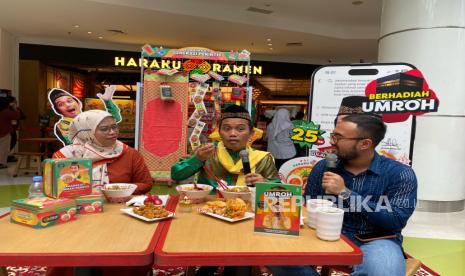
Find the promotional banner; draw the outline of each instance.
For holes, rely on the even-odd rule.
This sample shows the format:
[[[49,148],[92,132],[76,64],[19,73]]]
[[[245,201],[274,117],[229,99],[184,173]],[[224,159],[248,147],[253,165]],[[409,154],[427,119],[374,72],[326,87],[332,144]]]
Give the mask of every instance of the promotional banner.
[[[313,122],[309,122],[301,120],[296,120],[292,122],[294,126],[292,130],[291,140],[293,140],[295,144],[299,145],[301,147],[307,147],[311,149],[315,144],[320,145],[324,144],[324,139],[322,135],[326,132],[321,130],[319,125],[318,125]]]
[[[256,188],[255,213],[254,226],[255,232],[275,234],[297,236],[299,235],[300,223],[300,200],[302,191],[300,186],[272,183],[257,183]]]
[[[161,98],[165,102],[159,106],[173,106],[177,103],[181,103],[182,116],[190,116],[187,120],[188,133],[182,132],[180,138],[184,139],[187,134],[191,152],[195,150],[209,135],[213,141],[216,131],[216,120],[220,115],[220,107],[226,101],[237,101],[234,103],[240,105],[245,99],[251,111],[252,89],[245,89],[249,83],[249,75],[254,72],[258,73],[257,69],[250,66],[250,54],[247,50],[222,52],[200,47],[186,47],[178,49],[173,49],[161,47],[154,47],[148,44],[142,47],[140,63],[143,87],[141,109],[146,110],[148,106],[145,101],[147,92],[154,85],[146,80],[156,79],[161,81],[160,85],[156,84],[160,90]],[[162,137],[158,135],[153,135],[159,138],[151,138],[153,145],[155,140],[160,139],[168,140],[170,147],[159,146],[162,150],[154,151],[155,145],[149,151],[155,155],[163,157],[176,154],[177,145],[184,146],[178,142],[178,135],[166,135]],[[157,131],[159,126],[163,129],[174,128],[166,125],[173,125],[171,116],[165,116],[162,112],[150,114],[160,116],[159,122],[152,126],[150,131],[147,127],[148,123],[143,122],[142,128],[146,127],[138,137],[149,137],[148,132]],[[176,95],[174,84],[168,79],[182,76],[187,76],[185,95]],[[184,106],[184,100],[180,100],[180,97],[189,97],[190,103]],[[140,116],[141,122],[150,116]],[[175,133],[175,131],[164,131],[164,133]],[[185,127],[184,121],[180,127]],[[173,114],[180,114],[176,110]],[[225,91],[220,91],[223,86]],[[182,156],[176,156],[177,160]]]
[[[323,152],[331,147],[329,140],[329,135],[333,130],[337,114],[347,114],[367,112],[380,113],[387,126],[387,133],[376,149],[380,154],[409,165],[413,150],[414,126],[414,118],[411,114],[418,115],[422,112],[433,111],[427,109],[428,104],[417,101],[403,103],[409,99],[434,98],[434,92],[430,91],[422,76],[412,65],[402,63],[398,64],[339,65],[323,66],[315,71],[312,76],[312,90],[310,95],[309,120],[320,126],[320,130],[324,131],[323,135],[324,143],[312,148]],[[356,106],[348,104],[342,104],[344,98],[349,96],[360,96],[367,97],[366,101]],[[405,94],[391,93],[386,92],[400,92],[404,90],[416,92],[420,90],[420,94],[416,93]],[[323,157],[311,152],[310,157],[318,160]],[[390,112],[394,110],[399,111],[397,114]],[[431,104],[437,107],[438,102]],[[421,93],[421,91],[429,91],[428,93]],[[397,95],[400,98],[394,99]],[[416,108],[419,103],[420,108]],[[422,110],[421,104],[425,108]],[[401,116],[400,111],[404,112]]]
[[[304,187],[307,182],[308,175],[309,175],[313,167],[317,162],[318,158],[304,157],[295,158],[290,160],[286,162],[280,167],[279,172],[279,176],[282,183],[297,185]]]
[[[419,70],[415,69],[401,73],[397,73],[380,78],[369,83],[364,91],[368,99],[362,105],[362,111],[369,113],[377,113],[382,114],[383,121],[388,123],[401,122],[405,121],[411,116],[419,116],[429,112],[437,112],[439,105],[439,100],[433,90],[429,88],[428,84]]]

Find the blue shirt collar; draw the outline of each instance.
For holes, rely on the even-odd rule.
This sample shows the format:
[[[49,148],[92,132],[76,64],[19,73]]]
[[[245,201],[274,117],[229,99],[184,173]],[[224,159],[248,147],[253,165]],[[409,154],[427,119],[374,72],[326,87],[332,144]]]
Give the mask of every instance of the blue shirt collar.
[[[375,174],[379,175],[380,173],[380,167],[381,157],[375,150],[374,155],[374,157],[367,171],[370,171],[374,173]]]

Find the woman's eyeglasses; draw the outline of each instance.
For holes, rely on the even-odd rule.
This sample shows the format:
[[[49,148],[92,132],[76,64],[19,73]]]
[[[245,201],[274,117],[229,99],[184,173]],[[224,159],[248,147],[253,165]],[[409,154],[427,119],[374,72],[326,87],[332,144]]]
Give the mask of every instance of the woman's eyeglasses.
[[[98,129],[99,131],[105,133],[109,133],[111,129],[112,130],[115,132],[119,130],[119,126],[116,124],[112,124],[114,125],[99,127]]]
[[[368,139],[364,137],[345,137],[339,134],[334,133],[330,133],[330,142],[334,143],[334,144],[338,143],[338,141],[346,139],[347,140],[359,140]]]

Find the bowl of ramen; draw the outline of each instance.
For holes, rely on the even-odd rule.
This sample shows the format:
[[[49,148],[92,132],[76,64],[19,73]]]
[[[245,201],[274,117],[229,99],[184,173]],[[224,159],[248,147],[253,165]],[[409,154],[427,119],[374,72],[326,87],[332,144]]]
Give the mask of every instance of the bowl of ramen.
[[[204,202],[206,197],[211,191],[213,188],[212,186],[204,184],[197,184],[197,188],[196,190],[193,184],[182,184],[184,185],[180,185],[176,186],[176,189],[181,198],[187,197],[194,204]]]
[[[250,189],[253,189],[246,186],[227,186],[227,190],[220,188],[222,187],[218,187],[218,190],[225,199],[241,198],[242,199],[248,202],[251,202],[252,190]]]
[[[106,184],[102,189],[102,191],[104,195],[108,202],[113,203],[122,203],[128,201],[138,186],[134,184],[124,183],[114,183],[112,184]]]

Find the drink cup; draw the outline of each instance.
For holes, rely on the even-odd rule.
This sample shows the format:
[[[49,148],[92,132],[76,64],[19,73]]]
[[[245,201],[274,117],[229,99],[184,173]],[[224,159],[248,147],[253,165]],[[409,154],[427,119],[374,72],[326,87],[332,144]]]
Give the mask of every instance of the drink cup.
[[[255,211],[255,207],[256,191],[256,187],[249,187],[249,189],[251,192],[251,203],[250,201],[251,206],[251,210],[254,211]]]
[[[323,240],[330,241],[334,241],[339,240],[342,228],[344,215],[344,211],[341,209],[333,207],[318,207],[317,212],[316,233],[317,237]]]
[[[316,226],[317,208],[322,207],[331,207],[334,205],[333,202],[325,199],[309,199],[306,206],[307,208],[307,225],[315,230]]]

